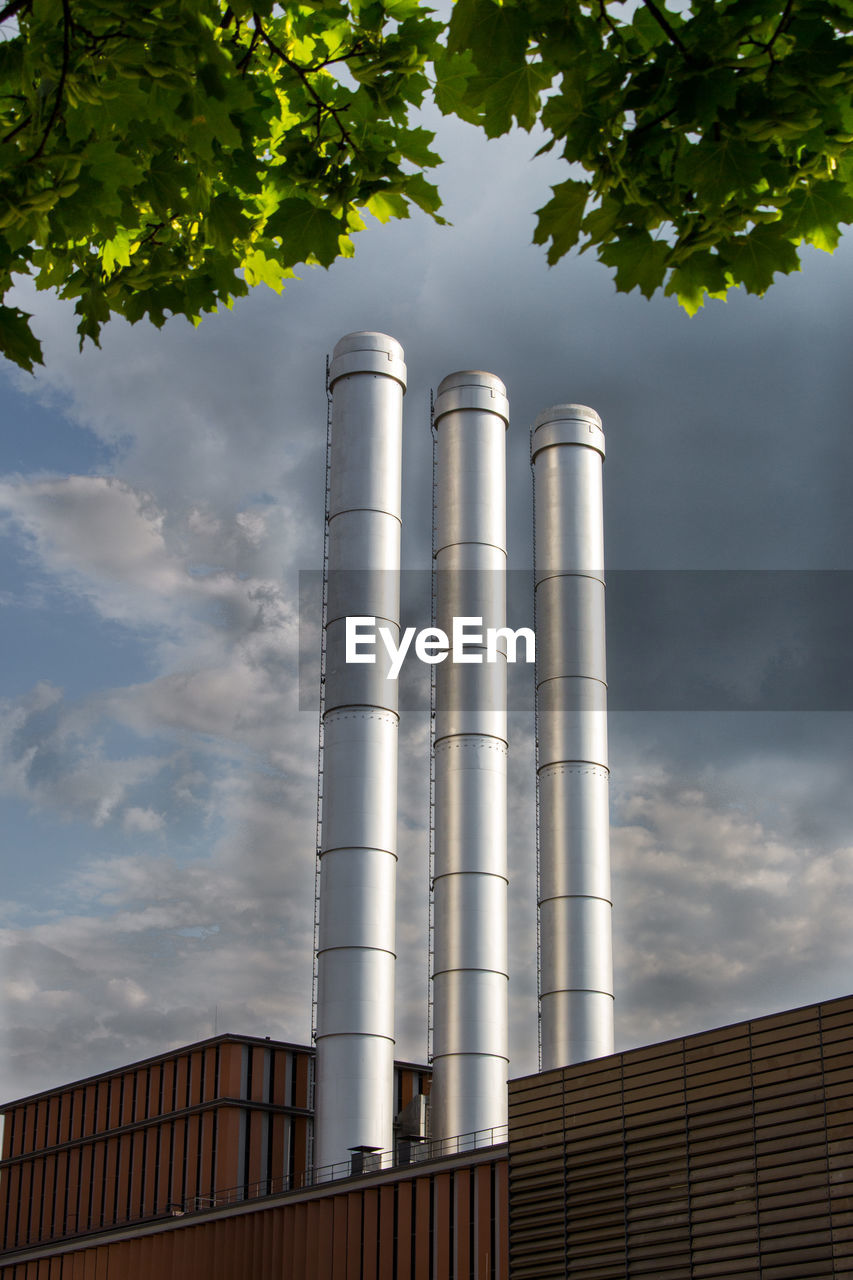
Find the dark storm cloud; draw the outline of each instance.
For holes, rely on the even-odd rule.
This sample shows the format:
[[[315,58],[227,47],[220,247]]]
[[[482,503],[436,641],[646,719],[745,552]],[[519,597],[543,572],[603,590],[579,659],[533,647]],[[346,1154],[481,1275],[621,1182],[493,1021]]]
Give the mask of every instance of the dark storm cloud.
[[[609,700],[610,710],[693,711],[846,711],[853,709],[853,670],[848,653],[853,626],[853,571],[626,571],[607,573]]]
[[[635,789],[642,789],[641,776],[662,767],[679,785],[702,785],[711,803],[749,814],[802,847],[828,850],[853,843],[853,807],[850,802],[850,760],[853,756],[853,716],[842,713],[746,713],[724,712],[630,713],[611,713],[609,720],[612,777],[617,794],[627,778]]]

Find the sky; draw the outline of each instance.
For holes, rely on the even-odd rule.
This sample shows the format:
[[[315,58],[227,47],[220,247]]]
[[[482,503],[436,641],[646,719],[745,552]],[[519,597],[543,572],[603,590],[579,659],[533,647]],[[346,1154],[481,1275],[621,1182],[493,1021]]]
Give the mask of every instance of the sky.
[[[509,560],[516,571],[531,567],[530,423],[544,407],[571,400],[596,407],[606,429],[605,536],[610,585],[610,741],[617,1047],[627,1048],[851,991],[853,699],[844,660],[853,539],[850,331],[853,326],[853,242],[831,256],[806,250],[801,274],[779,279],[765,299],[735,295],[689,319],[671,299],[616,295],[608,268],[574,255],[551,269],[532,240],[535,211],[566,172],[525,133],[490,142],[460,122],[436,121],[445,164],[438,176],[451,228],[419,216],[358,235],[355,259],[303,273],[280,297],[261,289],[195,329],[177,318],[158,331],[112,320],[98,349],[78,351],[71,306],[21,285],[16,295],[44,342],[46,366],[31,378],[6,365],[0,372],[0,806],[4,890],[0,919],[0,1098],[8,1100],[227,1030],[306,1043],[310,1035],[317,733],[317,702],[299,698],[298,572],[321,567],[326,356],[343,333],[376,328],[403,343],[410,377],[404,408],[404,564],[423,569],[430,556],[429,393],[451,371],[481,367],[508,385]],[[426,1052],[428,728],[424,712],[408,710],[401,727],[398,924],[397,1057],[422,1061]],[[536,1070],[536,989],[532,709],[521,698],[510,718],[511,1075]]]

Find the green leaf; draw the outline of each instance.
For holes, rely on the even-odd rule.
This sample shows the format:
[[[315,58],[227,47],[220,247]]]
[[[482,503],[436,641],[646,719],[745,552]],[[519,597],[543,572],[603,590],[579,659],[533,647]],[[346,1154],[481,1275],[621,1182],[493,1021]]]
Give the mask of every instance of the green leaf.
[[[717,141],[705,140],[692,146],[678,164],[678,177],[686,186],[695,188],[702,202],[714,207],[724,205],[734,193],[757,190],[762,178],[762,153],[760,148],[728,136]]]
[[[668,39],[667,34],[648,9],[639,6],[634,16],[633,28],[638,34],[645,48],[649,50],[666,43]],[[660,10],[664,13],[671,26],[676,27],[679,21],[675,15],[666,11],[665,4],[660,4]]]
[[[853,223],[853,196],[841,181],[821,181],[795,191],[784,212],[784,228],[793,238],[802,239],[831,254],[837,246],[840,236],[840,223]]]
[[[446,225],[446,220],[436,212],[442,205],[437,187],[425,179],[422,174],[417,173],[406,179],[405,196],[409,199],[441,225]]]
[[[388,222],[392,217],[401,218],[408,218],[409,214],[408,206],[404,198],[400,194],[391,192],[379,192],[370,197],[366,204],[368,211],[382,223]]]
[[[235,242],[245,237],[249,230],[249,224],[240,199],[235,195],[224,193],[216,197],[211,203],[206,220],[206,225],[214,245],[224,252],[228,252]]]
[[[471,81],[476,78],[477,72],[469,49],[455,53],[441,52],[436,58],[434,64],[436,83],[433,94],[436,105],[443,115],[455,114],[469,123],[478,123],[482,115],[482,106],[477,94],[471,94]]]
[[[0,304],[0,349],[5,356],[27,372],[33,372],[33,364],[43,364],[41,345],[31,332],[28,322],[32,317],[29,313]]]
[[[602,200],[600,206],[590,211],[584,218],[581,229],[589,237],[589,241],[583,246],[581,252],[584,252],[593,245],[607,242],[612,236],[624,214],[624,204],[610,196],[605,196]]]
[[[477,76],[470,86],[470,92],[482,103],[483,117],[483,127],[488,137],[493,138],[510,130],[514,120],[525,130],[532,129],[538,117],[541,95],[551,82],[552,74],[539,63],[523,63],[514,70]]]
[[[720,254],[734,281],[744,284],[748,292],[760,295],[767,291],[777,272],[785,274],[798,270],[800,266],[798,254],[794,246],[779,229],[778,224],[756,227],[745,237],[734,237],[721,246]]]
[[[448,36],[448,48],[450,52],[470,51],[475,66],[483,72],[514,70],[523,62],[529,35],[529,24],[521,8],[513,7],[490,0],[457,0],[452,13]]]
[[[131,237],[127,231],[123,230],[104,244],[102,252],[102,268],[105,276],[111,276],[116,268],[129,266],[131,261],[130,254]]]
[[[650,298],[663,281],[670,250],[664,241],[654,240],[647,231],[628,228],[617,240],[606,245],[600,250],[599,257],[606,264],[616,268],[615,281],[618,292],[629,292],[638,287],[645,297]]]
[[[737,77],[732,68],[710,68],[698,70],[695,74],[685,79],[679,87],[677,101],[678,114],[704,128],[710,126],[718,118],[721,109],[729,109],[735,106],[738,84]]]
[[[298,263],[315,261],[328,267],[339,254],[339,236],[346,231],[340,220],[328,211],[313,204],[307,200],[292,198],[283,201],[267,223],[265,230],[266,236],[282,239],[282,260],[288,267]]]
[[[665,289],[666,294],[675,296],[688,315],[693,316],[704,304],[706,296],[717,299],[724,299],[727,293],[725,272],[719,257],[705,250],[699,250],[673,269]]]
[[[420,167],[428,168],[441,163],[441,157],[431,149],[429,144],[434,140],[435,134],[428,130],[420,128],[408,130],[400,136],[397,143],[400,153],[408,160]]]
[[[100,182],[107,192],[114,192],[123,187],[134,188],[142,176],[142,171],[138,162],[118,149],[116,142],[110,141],[99,141],[89,145],[85,152],[85,160],[89,173]]]
[[[292,270],[283,267],[274,259],[269,258],[259,249],[255,249],[243,260],[243,265],[246,281],[251,287],[263,282],[275,292],[281,294],[283,287],[283,280],[288,277],[292,278],[294,274]]]
[[[423,20],[424,10],[422,6],[422,0],[384,0],[384,9],[389,16],[401,23],[412,18]]]
[[[583,222],[585,206],[589,195],[589,184],[582,182],[567,180],[553,188],[553,197],[538,212],[538,222],[533,238],[535,244],[545,244],[551,240],[547,255],[548,265],[553,265],[574,247],[578,240]]]

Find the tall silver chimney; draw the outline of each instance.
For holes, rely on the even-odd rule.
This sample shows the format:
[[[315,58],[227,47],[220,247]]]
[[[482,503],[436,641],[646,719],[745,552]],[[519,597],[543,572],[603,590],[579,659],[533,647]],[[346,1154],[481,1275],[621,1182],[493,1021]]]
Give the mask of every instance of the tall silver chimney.
[[[567,403],[547,410],[537,418],[532,435],[535,506],[538,756],[540,831],[540,998],[542,1066],[545,1070],[613,1053],[613,1001],[606,696],[602,467],[605,449],[601,421],[594,409]]]
[[[497,662],[485,662],[485,631],[480,645],[468,647],[468,661],[457,665],[447,658],[436,670],[434,932],[433,992],[434,1014],[431,1133],[440,1138],[486,1130],[506,1124],[508,1047],[507,1014],[507,740],[505,640]],[[439,385],[434,413],[438,452],[435,558],[437,626],[452,636],[454,619],[482,619],[483,628],[506,626],[506,434],[509,407],[503,383],[492,374],[477,371],[451,374]]]
[[[401,344],[381,333],[361,332],[347,335],[335,347],[330,368],[332,403],[328,568],[327,655],[324,724],[324,792],[321,845],[316,1074],[315,1168],[350,1159],[351,1151],[392,1148],[393,1096],[398,713],[396,682],[387,679],[380,645],[375,664],[345,662],[346,617],[370,616],[398,637],[401,508],[402,400],[407,380]]]

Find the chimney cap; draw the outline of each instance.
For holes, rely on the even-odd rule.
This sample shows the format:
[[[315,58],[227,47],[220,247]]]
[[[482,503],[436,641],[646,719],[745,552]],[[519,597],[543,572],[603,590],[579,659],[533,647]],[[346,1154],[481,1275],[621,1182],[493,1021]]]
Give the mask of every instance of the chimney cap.
[[[565,403],[550,407],[538,415],[534,423],[531,442],[531,455],[534,460],[540,451],[554,445],[578,445],[590,447],[605,457],[605,441],[601,419],[597,412],[588,406],[574,403]]]
[[[480,370],[464,370],[449,374],[443,379],[438,388],[437,396],[452,388],[464,386],[471,386],[486,387],[495,391],[501,395],[506,396],[506,388],[502,380],[492,373]]]
[[[329,371],[329,388],[341,377],[353,374],[382,374],[393,378],[400,383],[405,391],[407,375],[403,347],[396,339],[383,333],[374,331],[355,331],[342,337],[335,345]]]
[[[459,410],[470,410],[491,412],[502,418],[506,427],[509,420],[509,404],[504,383],[496,375],[480,370],[466,370],[453,373],[443,379],[437,390],[434,406],[434,424],[438,423],[441,417],[448,413]]]
[[[534,431],[541,425],[555,421],[567,419],[591,422],[601,430],[602,422],[599,414],[595,410],[588,406],[576,403],[562,403],[546,409],[537,416],[534,425]]]

